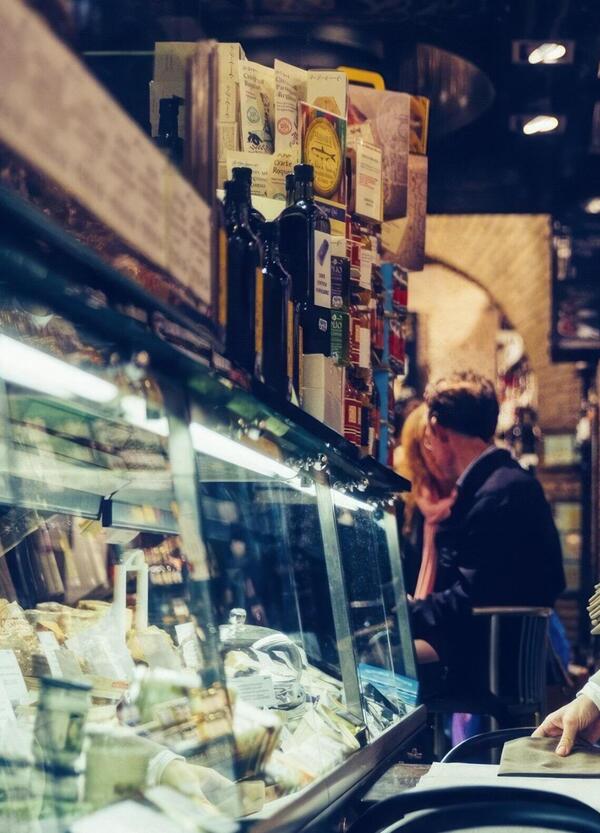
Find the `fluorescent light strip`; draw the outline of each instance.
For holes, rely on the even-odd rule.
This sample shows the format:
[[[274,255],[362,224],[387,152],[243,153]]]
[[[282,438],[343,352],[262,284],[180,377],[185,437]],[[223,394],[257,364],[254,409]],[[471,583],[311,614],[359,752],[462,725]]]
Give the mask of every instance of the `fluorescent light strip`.
[[[4,335],[0,335],[0,375],[5,381],[32,389],[36,391],[61,398],[71,399],[77,397],[101,404],[106,404],[116,399],[119,391],[115,385],[28,345]]]
[[[347,509],[355,511],[360,510],[371,512],[375,512],[375,507],[368,503],[335,489],[331,489],[332,498],[334,505],[338,508]],[[295,477],[286,484],[302,493],[312,497],[316,497],[316,490],[314,484],[307,486],[303,486],[299,477]]]
[[[121,397],[120,405],[125,418],[128,423],[162,437],[167,437],[169,434],[168,417],[148,418],[146,414],[146,402],[142,397],[130,395]]]
[[[332,489],[332,496],[333,502],[336,507],[355,511],[358,510],[362,510],[368,512],[374,512],[375,508],[370,504],[334,489]]]
[[[269,477],[279,477],[288,481],[296,476],[296,471],[291,468],[221,434],[193,421],[190,426],[193,447],[198,452],[230,464],[236,465],[258,474]]]

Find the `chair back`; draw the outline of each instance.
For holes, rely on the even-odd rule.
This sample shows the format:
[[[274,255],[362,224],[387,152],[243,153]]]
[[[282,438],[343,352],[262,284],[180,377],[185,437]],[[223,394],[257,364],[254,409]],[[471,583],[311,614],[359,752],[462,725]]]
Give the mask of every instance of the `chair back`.
[[[488,630],[489,651],[488,683],[490,692],[509,706],[531,707],[533,711],[542,711],[545,700],[546,671],[548,644],[548,626],[551,613],[550,608],[534,607],[490,607],[473,609],[473,615],[480,622],[486,622]]]

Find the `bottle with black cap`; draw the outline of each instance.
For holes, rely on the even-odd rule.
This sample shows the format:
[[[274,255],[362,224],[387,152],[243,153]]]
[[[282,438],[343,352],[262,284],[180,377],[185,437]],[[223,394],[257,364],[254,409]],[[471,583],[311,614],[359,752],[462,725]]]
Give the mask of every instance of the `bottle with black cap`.
[[[277,222],[266,222],[263,227],[263,270],[264,295],[263,330],[268,347],[263,352],[261,367],[264,382],[283,399],[290,400],[293,371],[293,305],[291,299],[291,277],[281,263],[279,252],[279,226]]]
[[[300,356],[304,353],[320,353],[330,356],[330,309],[315,306],[315,266],[317,258],[321,253],[315,251],[315,232],[330,234],[330,222],[324,211],[314,202],[313,189],[314,174],[312,165],[299,164],[294,167],[295,182],[294,203],[283,210],[280,216],[280,248],[283,265],[292,277],[292,295],[297,308],[297,323],[296,350]],[[297,363],[293,380],[296,390],[301,394],[301,362]]]
[[[293,205],[295,200],[294,198],[295,192],[295,175],[292,173],[286,175],[285,179],[286,201],[286,207]]]
[[[244,188],[245,194],[249,209],[249,225],[254,234],[260,237],[262,226],[265,221],[265,216],[252,205],[252,169],[248,167],[234,167],[232,170],[232,177],[234,182],[240,182]]]
[[[256,327],[257,320],[262,321],[262,295],[263,277],[261,269],[262,250],[260,242],[249,225],[249,209],[245,187],[239,180],[228,183],[226,199],[229,203],[227,221],[229,225],[227,251],[227,305],[226,354],[231,359],[250,373],[255,373],[256,354],[262,352],[262,345],[257,345],[257,340],[261,338],[262,326]]]

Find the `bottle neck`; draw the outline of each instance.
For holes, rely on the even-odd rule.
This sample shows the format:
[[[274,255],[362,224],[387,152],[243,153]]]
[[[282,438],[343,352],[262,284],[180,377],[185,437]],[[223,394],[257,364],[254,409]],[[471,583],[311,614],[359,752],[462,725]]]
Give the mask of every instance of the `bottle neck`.
[[[280,260],[279,242],[277,238],[271,237],[265,235],[263,239],[263,249],[265,265],[277,262],[277,264]]]
[[[245,181],[243,188],[244,194],[244,198],[247,204],[249,212],[252,207],[252,201],[251,184]]]
[[[291,186],[286,188],[286,207],[293,205],[295,200],[295,183]]]
[[[234,204],[233,217],[236,224],[240,226],[249,226],[249,205],[245,193],[243,193]]]
[[[306,201],[312,201],[314,196],[314,189],[312,181],[304,182],[306,181],[296,181],[294,192],[294,202],[297,202],[301,200]]]

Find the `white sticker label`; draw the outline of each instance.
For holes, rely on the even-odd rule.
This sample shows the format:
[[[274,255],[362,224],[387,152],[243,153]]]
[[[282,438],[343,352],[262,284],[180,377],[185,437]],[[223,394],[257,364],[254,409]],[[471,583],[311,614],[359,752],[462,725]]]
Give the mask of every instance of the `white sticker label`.
[[[181,653],[185,667],[189,669],[197,671],[202,667],[202,660],[194,623],[192,622],[187,622],[175,626],[176,636],[181,649]]]
[[[320,231],[315,231],[314,236],[314,305],[320,307],[327,308],[331,308],[331,235]]]
[[[27,701],[27,690],[23,675],[20,668],[15,654],[13,650],[0,650],[0,678],[10,701],[19,704]]]
[[[57,653],[60,649],[59,644],[54,634],[49,631],[39,631],[37,635],[44,655],[47,659],[50,671],[52,677],[59,678],[63,677],[62,670],[58,658]]]
[[[383,204],[382,191],[382,152],[380,148],[359,142],[356,149],[357,158],[356,165],[356,200],[355,213],[379,222],[383,220],[382,211]]]
[[[0,682],[0,729],[7,725],[5,724],[15,723],[15,716],[13,708],[5,687],[1,679]]]
[[[368,249],[361,249],[360,260],[360,288],[371,289],[372,268],[375,259],[374,252]]]
[[[193,622],[187,622],[185,623],[176,625],[175,630],[179,645],[182,646],[186,640],[195,638],[195,628]]]
[[[236,677],[228,681],[228,684],[235,689],[241,699],[248,703],[257,707],[266,708],[276,706],[274,686],[271,676],[260,674],[254,674],[254,675],[242,677]]]
[[[371,346],[370,331],[368,328],[360,327],[359,354],[359,367],[366,368],[370,367],[370,344]]]

